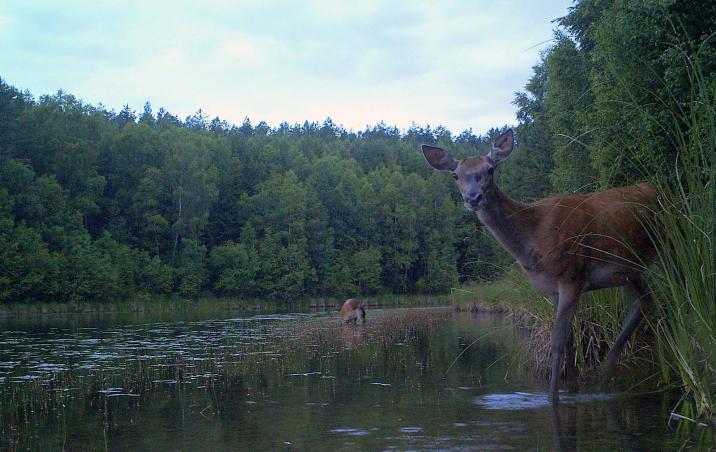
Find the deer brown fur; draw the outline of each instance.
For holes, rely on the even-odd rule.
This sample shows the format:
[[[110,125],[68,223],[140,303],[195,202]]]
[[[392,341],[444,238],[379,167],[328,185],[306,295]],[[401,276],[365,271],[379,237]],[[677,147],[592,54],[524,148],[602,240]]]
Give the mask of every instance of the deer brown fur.
[[[554,196],[531,203],[523,203],[512,199],[496,187],[493,176],[494,170],[513,151],[514,133],[510,130],[495,139],[489,154],[457,160],[441,148],[425,145],[421,148],[428,163],[438,170],[452,172],[467,208],[476,212],[478,218],[517,261],[534,287],[552,298],[557,313],[551,339],[552,363],[550,390],[553,401],[558,401],[558,379],[565,351],[567,355],[565,373],[569,379],[575,375],[572,321],[580,297],[584,292],[608,287],[629,286],[635,289],[637,296],[621,332],[607,356],[604,373],[609,377],[614,370],[622,347],[642,319],[642,305],[650,298],[642,277],[643,268],[654,256],[651,239],[646,229],[657,200],[657,191],[650,183],[586,194]]]
[[[364,300],[361,300],[352,298],[345,301],[340,310],[341,320],[346,323],[352,322],[355,323],[359,318],[362,323],[365,323],[366,316],[365,307],[366,309],[366,304]]]

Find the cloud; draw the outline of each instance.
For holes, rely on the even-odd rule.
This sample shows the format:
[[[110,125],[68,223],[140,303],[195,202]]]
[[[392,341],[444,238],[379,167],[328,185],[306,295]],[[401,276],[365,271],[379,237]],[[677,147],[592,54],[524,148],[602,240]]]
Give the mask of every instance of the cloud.
[[[238,36],[234,36],[236,37],[225,39],[221,42],[220,47],[219,58],[225,57],[243,61],[256,61],[259,56],[256,46],[249,40],[244,37]]]
[[[387,2],[372,0],[358,2],[267,0],[263,1],[147,2],[134,1],[114,3],[79,0],[70,5],[48,0],[44,2],[4,2],[0,8],[0,76],[37,94],[65,89],[89,102],[121,109],[126,102],[139,111],[146,99],[184,118],[198,109],[239,123],[248,115],[254,122],[265,120],[274,125],[283,122],[321,121],[330,116],[335,122],[356,130],[380,121],[406,128],[413,122],[445,125],[455,132],[470,128],[480,131],[514,121],[513,93],[524,86],[543,46],[531,47],[551,37],[551,20],[565,13],[569,0],[547,2],[421,1]]]

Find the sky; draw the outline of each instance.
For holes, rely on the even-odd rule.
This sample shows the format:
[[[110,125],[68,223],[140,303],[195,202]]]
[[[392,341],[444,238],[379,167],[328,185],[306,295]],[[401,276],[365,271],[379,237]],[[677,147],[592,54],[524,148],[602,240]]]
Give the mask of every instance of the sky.
[[[356,131],[381,121],[405,129],[414,124],[443,125],[455,133],[470,129],[479,134],[493,127],[516,123],[513,96],[525,86],[540,55],[550,44],[555,19],[566,14],[571,0],[526,1],[406,1],[272,0],[250,1],[208,0],[199,1],[3,0],[0,4],[0,77],[8,84],[38,95],[64,90],[91,104],[119,111],[126,103],[140,113],[148,100],[156,113],[160,106],[182,119],[200,109],[211,119],[216,116],[238,125],[248,116],[254,125],[262,120],[275,127],[282,122],[324,121],[328,116],[335,123]]]

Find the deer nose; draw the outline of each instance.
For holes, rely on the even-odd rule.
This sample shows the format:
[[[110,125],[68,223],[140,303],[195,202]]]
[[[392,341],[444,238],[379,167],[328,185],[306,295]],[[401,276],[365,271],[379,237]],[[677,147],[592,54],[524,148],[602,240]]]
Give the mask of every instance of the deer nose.
[[[475,207],[482,201],[483,197],[482,193],[477,193],[469,196],[469,203],[474,207]]]

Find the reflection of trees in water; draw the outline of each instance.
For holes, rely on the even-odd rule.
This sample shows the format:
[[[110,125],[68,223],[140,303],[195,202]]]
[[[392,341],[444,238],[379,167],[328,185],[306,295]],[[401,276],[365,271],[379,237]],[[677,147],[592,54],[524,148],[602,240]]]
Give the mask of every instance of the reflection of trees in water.
[[[430,352],[430,345],[431,339],[428,332],[427,332],[418,329],[411,331],[411,346],[416,356],[416,360],[420,363],[421,374],[426,374],[428,371],[431,357]]]
[[[517,332],[508,317],[500,314],[481,313],[476,315],[458,315],[453,325],[455,329],[452,339],[452,346],[447,366],[454,362],[453,367],[460,367],[461,373],[471,376],[473,380],[479,383],[490,381],[505,381],[508,377],[514,379],[528,379],[528,368],[521,363],[525,360],[517,339]]]
[[[655,426],[661,426],[668,430],[669,414],[675,401],[665,393],[658,396],[625,396],[605,402],[577,403],[561,403],[550,408],[554,438],[553,443],[554,450],[580,450],[590,443],[590,447],[607,449],[617,444],[624,450],[659,450],[667,447],[667,438],[650,436],[647,432]],[[679,437],[683,438],[683,444],[692,446],[713,444],[713,431],[710,438],[703,438],[699,443],[691,432],[683,432],[671,439],[670,444],[680,444]]]

